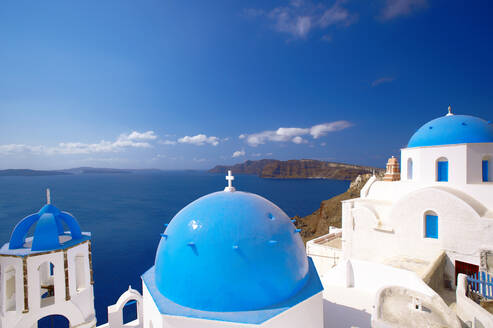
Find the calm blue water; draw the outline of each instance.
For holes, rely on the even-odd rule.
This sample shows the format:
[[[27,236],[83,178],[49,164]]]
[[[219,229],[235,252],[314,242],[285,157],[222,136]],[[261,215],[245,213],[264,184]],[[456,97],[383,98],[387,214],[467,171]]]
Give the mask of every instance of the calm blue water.
[[[93,264],[95,285],[95,302],[98,325],[107,321],[107,306],[115,303],[118,298],[130,285],[141,292],[140,275],[153,265],[155,253],[165,223],[169,222],[176,213],[186,205],[199,197],[212,192],[222,190],[226,185],[225,176],[198,172],[175,171],[171,172],[146,173],[33,177],[0,177],[0,243],[7,242],[14,226],[20,219],[39,210],[45,203],[45,188],[50,187],[52,194],[52,203],[60,209],[70,212],[76,217],[83,231],[90,231],[92,235]],[[255,176],[245,175],[237,175],[233,185],[239,190],[256,193],[274,202],[290,216],[299,215],[304,216],[318,209],[321,201],[343,192],[349,187],[349,181],[306,179],[302,180],[262,179]]]

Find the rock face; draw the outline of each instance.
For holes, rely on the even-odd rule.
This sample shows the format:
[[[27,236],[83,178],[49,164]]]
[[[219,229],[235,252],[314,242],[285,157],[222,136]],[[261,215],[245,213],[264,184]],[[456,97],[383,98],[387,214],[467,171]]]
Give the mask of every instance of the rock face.
[[[354,180],[358,175],[370,173],[374,171],[380,173],[384,169],[332,162],[305,159],[299,160],[291,160],[285,161],[266,159],[257,161],[247,161],[241,164],[237,164],[233,166],[217,166],[210,170],[211,173],[225,173],[229,170],[232,170],[233,174],[255,174],[263,178],[284,178],[293,179],[318,178],[344,180]]]
[[[360,191],[373,174],[365,174],[363,175],[359,175],[350,185],[347,191],[341,194],[322,202],[320,208],[310,215],[303,217],[296,216],[292,219],[296,220],[295,224],[301,231],[301,236],[305,243],[309,240],[328,233],[329,226],[341,227],[342,207],[341,201],[360,197]]]

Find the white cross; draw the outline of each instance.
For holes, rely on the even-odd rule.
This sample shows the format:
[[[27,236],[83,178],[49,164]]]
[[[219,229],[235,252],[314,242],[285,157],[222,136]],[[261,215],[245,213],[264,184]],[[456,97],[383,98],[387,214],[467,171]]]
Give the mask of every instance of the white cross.
[[[228,170],[228,175],[226,176],[226,180],[228,180],[228,186],[223,190],[231,192],[235,191],[235,189],[232,185],[232,181],[234,180],[234,176],[232,176],[231,171],[232,170]]]
[[[47,204],[51,204],[51,199],[50,190],[48,187],[46,190]]]

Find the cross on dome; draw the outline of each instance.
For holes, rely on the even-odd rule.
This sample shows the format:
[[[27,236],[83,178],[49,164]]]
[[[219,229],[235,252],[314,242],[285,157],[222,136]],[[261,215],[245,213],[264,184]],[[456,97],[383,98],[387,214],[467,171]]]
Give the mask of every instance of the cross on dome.
[[[228,185],[229,186],[225,187],[224,191],[231,192],[237,191],[236,190],[232,185],[232,181],[234,180],[234,176],[232,174],[231,170],[228,170],[228,175],[226,176],[226,180],[228,180]]]
[[[47,204],[51,204],[51,195],[49,187],[48,189],[47,187],[46,192]]]
[[[454,115],[451,111],[451,107],[449,104],[448,108],[448,112],[446,116],[450,116]]]

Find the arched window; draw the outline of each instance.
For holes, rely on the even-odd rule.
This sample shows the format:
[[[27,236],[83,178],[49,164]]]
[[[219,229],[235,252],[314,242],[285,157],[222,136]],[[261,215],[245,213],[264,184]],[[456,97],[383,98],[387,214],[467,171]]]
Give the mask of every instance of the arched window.
[[[68,319],[64,316],[60,315],[49,315],[38,320],[38,324],[34,327],[43,328],[51,328],[55,327],[60,328],[68,328],[70,327],[70,323]]]
[[[438,216],[435,212],[429,211],[425,213],[424,218],[424,234],[425,238],[429,238],[438,239]]]
[[[122,311],[123,321],[124,324],[138,320],[138,305],[136,300],[129,300],[124,306]]]
[[[76,281],[76,288],[77,292],[79,292],[83,290],[86,286],[85,271],[85,257],[82,255],[78,255],[75,257],[75,261]]]
[[[447,158],[442,157],[437,160],[436,167],[436,181],[439,181],[444,182],[448,181],[449,165]]]
[[[50,262],[43,262],[38,268],[39,275],[40,293],[40,307],[48,306],[54,304],[55,296],[54,276],[55,266]]]
[[[8,267],[5,273],[5,307],[6,311],[16,311],[16,272],[15,268],[11,267]]]
[[[409,158],[407,162],[407,178],[408,180],[412,180],[413,178],[413,162],[412,158]]]
[[[484,156],[482,162],[482,181],[485,182],[492,181],[493,179],[493,174],[492,170],[493,162],[492,164],[491,156]]]

